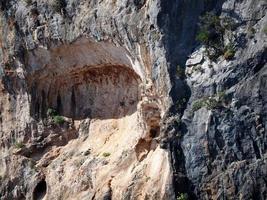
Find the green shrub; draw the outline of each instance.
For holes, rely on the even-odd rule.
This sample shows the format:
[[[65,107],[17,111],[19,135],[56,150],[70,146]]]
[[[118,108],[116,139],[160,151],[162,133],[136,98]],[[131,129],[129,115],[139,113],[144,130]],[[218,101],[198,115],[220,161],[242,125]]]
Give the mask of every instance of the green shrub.
[[[224,44],[224,40],[223,38],[226,30],[232,31],[236,28],[236,24],[234,20],[232,18],[228,17],[221,19],[218,16],[211,12],[206,12],[201,18],[200,16],[199,30],[196,36],[196,40],[200,42],[202,44],[206,46],[206,52],[208,57],[212,60],[216,60],[219,56],[223,55],[226,60],[229,60],[234,58],[235,54],[235,49],[232,47],[235,45],[229,45],[225,46]]]
[[[188,200],[188,195],[185,193],[180,193],[177,198],[177,200]]]
[[[53,123],[61,125],[62,124],[66,121],[65,120],[63,116],[58,115],[57,111],[51,108],[50,107],[47,111],[47,116],[52,118]]]
[[[220,102],[219,102],[214,98],[209,98],[205,103],[205,104],[209,110],[215,109],[219,107],[220,106]]]
[[[197,33],[196,40],[204,44],[208,44],[209,42],[209,32],[206,30],[201,30]]]
[[[109,157],[111,154],[107,152],[105,152],[101,155],[103,155],[103,157]]]
[[[57,114],[56,110],[55,110],[51,108],[50,107],[47,111],[47,116],[53,116],[57,115]]]
[[[26,4],[28,6],[32,4],[32,0],[24,0],[24,1]]]
[[[199,99],[201,100],[198,100],[194,102],[193,101],[192,109],[194,112],[200,109],[205,106],[205,101],[203,99]]]
[[[205,97],[201,99],[194,102],[193,101],[192,107],[192,111],[194,112],[198,110],[203,107],[207,107],[207,109],[212,110],[217,108],[221,106],[221,104],[220,97],[218,96],[214,96],[210,97]],[[218,99],[220,100],[217,100]]]
[[[14,143],[15,148],[20,149],[26,146],[21,142],[15,142],[15,145]]]
[[[235,54],[235,51],[230,50],[226,50],[224,53],[224,57],[226,60],[230,60],[234,58]]]
[[[52,5],[52,9],[53,8],[55,12],[59,12],[60,13],[62,9],[64,9],[66,7],[66,3],[65,0],[54,0],[54,1]]]
[[[218,16],[211,12],[210,12],[205,13],[201,18],[200,16],[199,31],[196,39],[200,42],[204,44],[209,46],[213,44],[211,43],[215,43],[222,42],[222,38],[224,31],[223,27],[221,25],[219,16]]]
[[[53,122],[60,125],[64,123],[65,121],[65,120],[62,116],[56,115],[57,116],[53,116]]]
[[[220,17],[211,12],[208,12],[204,14],[204,15],[200,17],[199,30],[196,36],[196,40],[200,42],[202,44],[206,46],[206,49],[207,55],[211,60],[215,60],[216,59],[222,54],[223,46],[223,37],[225,30],[225,29],[221,24],[221,22]]]
[[[234,58],[235,54],[235,50],[232,44],[228,45],[227,45],[224,50],[224,57],[226,60],[230,60]]]

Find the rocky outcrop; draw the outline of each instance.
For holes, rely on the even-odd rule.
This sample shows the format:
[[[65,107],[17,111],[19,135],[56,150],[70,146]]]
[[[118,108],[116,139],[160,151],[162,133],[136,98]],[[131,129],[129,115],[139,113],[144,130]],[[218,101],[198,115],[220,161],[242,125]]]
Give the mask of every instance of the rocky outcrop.
[[[3,109],[1,113],[4,117],[2,121],[1,139],[3,156],[1,156],[1,176],[3,180],[1,184],[1,199],[167,199],[174,198],[172,183],[172,169],[169,152],[160,148],[157,138],[160,133],[160,119],[167,108],[168,96],[161,95],[168,92],[168,75],[165,69],[159,71],[166,76],[152,81],[152,62],[159,66],[167,60],[158,58],[156,54],[165,54],[158,41],[160,33],[156,26],[154,17],[148,19],[157,12],[157,4],[145,2],[141,3],[129,3],[104,1],[100,3],[86,2],[70,2],[56,10],[54,2],[11,1],[2,5],[2,18],[3,22],[2,33],[8,28],[7,35],[3,36],[2,56],[3,60],[3,96],[1,100]],[[141,19],[145,19],[136,28],[136,22]],[[7,167],[11,165],[17,170]]]
[[[262,1],[247,1],[233,2],[227,2],[222,6],[221,17],[228,16],[232,17],[236,24],[236,28],[232,33],[236,43],[235,59],[228,61],[221,58],[215,62],[210,61],[206,56],[200,63],[198,58],[203,57],[204,52],[200,49],[195,51],[187,64],[188,66],[186,70],[188,77],[187,81],[190,86],[192,93],[188,106],[183,117],[187,130],[182,142],[182,146],[185,157],[185,166],[188,176],[195,186],[194,192],[202,199],[265,199],[266,197],[266,137],[266,102],[264,81],[266,72],[266,35],[263,31],[263,27],[266,26],[266,14],[265,16],[266,3]],[[249,30],[253,29],[253,35]]]
[[[233,0],[223,1],[203,0],[175,1],[152,0],[143,1],[105,0],[100,1],[46,0],[37,1],[25,0],[0,1],[0,61],[0,200],[17,199],[153,199],[267,199],[266,162],[267,139],[266,134],[266,103],[267,97],[266,68],[266,2],[262,0]],[[200,24],[199,18],[208,12],[212,13],[220,30],[220,45],[209,47],[210,41],[203,45],[195,40]],[[215,27],[211,27],[211,34],[208,38],[217,34]],[[215,57],[211,55],[220,52]]]

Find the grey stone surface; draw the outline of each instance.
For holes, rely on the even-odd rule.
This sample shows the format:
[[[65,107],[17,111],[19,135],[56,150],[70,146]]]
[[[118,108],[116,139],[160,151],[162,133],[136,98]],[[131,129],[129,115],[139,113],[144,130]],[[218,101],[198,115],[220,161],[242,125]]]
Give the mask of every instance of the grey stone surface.
[[[0,16],[1,22],[0,33],[1,45],[0,56],[1,62],[0,75],[1,79],[0,90],[0,145],[1,151],[0,160],[0,199],[32,199],[33,188],[45,173],[34,168],[35,164],[28,156],[33,150],[42,157],[47,146],[55,147],[64,146],[71,140],[77,137],[85,140],[91,123],[83,120],[79,134],[74,131],[75,124],[70,120],[61,129],[43,121],[34,116],[45,98],[34,101],[34,96],[41,96],[43,91],[48,94],[50,90],[46,83],[54,81],[55,88],[61,88],[61,82],[70,74],[76,78],[72,85],[58,90],[66,93],[64,103],[68,105],[68,113],[72,112],[69,102],[73,99],[70,91],[79,81],[83,80],[84,66],[99,67],[108,63],[112,66],[120,65],[134,71],[143,84],[147,86],[146,102],[155,106],[161,112],[160,121],[160,133],[156,133],[156,139],[151,142],[149,137],[144,137],[149,142],[149,148],[144,145],[142,151],[151,150],[152,144],[159,143],[161,148],[168,152],[172,169],[168,178],[173,179],[171,184],[164,187],[162,194],[151,189],[149,194],[137,198],[158,199],[175,199],[181,193],[187,193],[190,199],[246,199],[265,200],[267,196],[267,70],[267,39],[266,30],[267,22],[266,9],[267,5],[265,0],[187,0],[152,0],[148,1],[122,0],[84,1],[67,0],[66,5],[56,12],[52,0],[40,0],[27,5],[27,1],[12,0],[0,2]],[[236,52],[233,60],[226,60],[221,56],[213,62],[205,54],[204,48],[195,39],[200,15],[213,10],[222,19],[229,16],[236,24],[235,30],[225,32],[223,38],[225,45],[234,39]],[[123,195],[112,196],[111,181],[103,186],[105,190],[83,197],[91,199],[135,199],[140,187],[139,168],[127,190]],[[89,40],[91,44],[108,44],[110,48],[94,57],[94,53],[90,53],[88,60],[84,59],[86,53],[84,48],[77,48],[77,54],[67,54],[65,46],[74,44],[81,39]],[[102,90],[107,96],[107,102],[112,102],[112,112],[120,112],[119,108],[124,106],[124,102],[114,103],[110,92],[113,88],[107,87]],[[92,173],[88,171],[82,179],[78,188],[93,187]],[[15,141],[26,141],[28,145],[25,151],[16,151],[9,154]],[[102,167],[108,164],[92,158],[87,167]],[[122,83],[126,81],[124,76],[118,83],[119,91],[127,92]],[[52,166],[61,171],[63,161],[57,160]],[[80,100],[89,85],[83,84],[85,88],[78,90]],[[51,105],[60,104],[57,97],[53,97]],[[131,160],[131,153],[125,150],[125,159]],[[50,159],[39,162],[44,166],[50,165]],[[185,71],[185,75],[177,75],[177,69]],[[195,109],[196,102],[201,102],[201,109]],[[32,80],[39,84],[39,90],[35,88]],[[105,81],[116,81],[118,75]],[[101,106],[94,109],[102,114]],[[75,60],[71,55],[78,55],[79,59]],[[89,99],[92,93],[83,96]],[[52,197],[60,199],[55,193]],[[63,138],[59,133],[66,133]],[[91,92],[97,91],[97,86]],[[12,177],[5,176],[14,173]],[[87,103],[81,102],[82,107]],[[152,123],[154,128],[159,126]],[[145,185],[149,185],[148,178]]]

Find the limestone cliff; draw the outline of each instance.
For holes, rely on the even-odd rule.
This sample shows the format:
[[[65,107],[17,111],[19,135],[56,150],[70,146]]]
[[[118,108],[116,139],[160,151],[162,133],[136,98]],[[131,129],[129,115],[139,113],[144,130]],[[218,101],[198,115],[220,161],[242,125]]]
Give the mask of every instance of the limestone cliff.
[[[267,199],[267,72],[266,57],[267,33],[266,0],[107,0],[8,0],[0,0],[0,79],[0,200],[20,199],[35,200],[74,199],[116,200],[123,199],[158,200],[181,199]]]

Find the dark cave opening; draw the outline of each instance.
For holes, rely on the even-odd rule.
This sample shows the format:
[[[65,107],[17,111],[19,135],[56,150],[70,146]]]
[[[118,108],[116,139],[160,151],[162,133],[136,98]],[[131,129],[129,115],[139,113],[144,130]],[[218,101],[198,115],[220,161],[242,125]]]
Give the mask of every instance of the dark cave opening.
[[[153,127],[150,129],[149,136],[149,137],[154,138],[158,136],[159,136],[160,131],[160,127]]]
[[[45,180],[43,178],[36,186],[33,192],[33,200],[41,200],[45,197],[47,190],[47,185]]]

